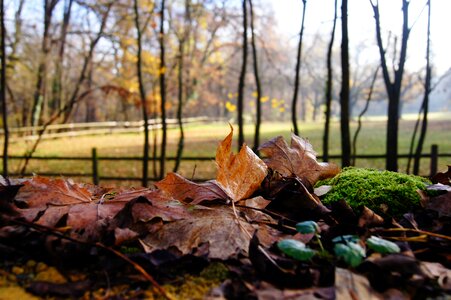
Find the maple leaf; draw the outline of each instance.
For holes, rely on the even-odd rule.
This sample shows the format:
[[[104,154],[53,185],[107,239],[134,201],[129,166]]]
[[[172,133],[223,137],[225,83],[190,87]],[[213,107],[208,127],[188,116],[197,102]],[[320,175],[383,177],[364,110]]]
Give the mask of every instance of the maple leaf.
[[[314,151],[312,146],[307,140],[292,134],[291,137],[291,145],[289,146],[281,135],[267,142],[260,146],[259,151],[268,157],[265,161],[268,167],[286,177],[296,176],[302,180],[306,180],[312,187],[319,180],[332,177],[339,173],[340,169],[338,166],[332,163],[319,163],[316,158],[316,152]]]
[[[228,196],[220,186],[214,181],[209,181],[202,183],[196,183],[186,179],[180,175],[176,173],[169,173],[164,179],[154,184],[157,186],[157,187],[176,199],[183,202],[188,202],[193,205],[201,203],[202,201],[206,201],[220,199],[226,200]]]
[[[156,218],[166,221],[172,221],[191,217],[186,206],[173,198],[162,195],[161,191],[148,189],[109,191],[108,195],[99,199],[95,199],[89,190],[81,185],[75,184],[68,180],[58,179],[49,179],[41,177],[35,177],[32,179],[24,182],[24,186],[19,191],[15,198],[14,202],[19,206],[15,208],[17,213],[27,221],[32,222],[52,228],[61,227],[66,227],[72,237],[85,241],[97,241],[104,237],[107,230],[113,230],[119,241],[123,241],[127,238],[133,238],[134,234],[123,235],[125,231],[116,229],[125,224],[132,226],[139,222],[144,223]],[[91,191],[100,191],[91,187]],[[140,229],[147,229],[138,226],[134,226]]]
[[[233,128],[231,125],[231,132],[219,145],[216,152],[216,161],[218,169],[217,178],[218,183],[233,201],[238,201],[249,197],[259,188],[261,183],[267,175],[267,167],[263,161],[247,146],[243,145],[238,154],[233,154],[231,149],[232,145],[233,132]]]
[[[53,180],[45,177],[36,176],[29,180],[23,182],[24,186],[20,189],[20,193],[16,196],[15,200],[22,203],[27,207],[39,207],[47,205],[63,205],[72,203],[91,202],[91,193],[80,185],[74,183],[70,180],[57,179]],[[39,195],[35,194],[39,190]]]
[[[252,235],[256,229],[244,219],[240,217],[239,221],[229,206],[218,206],[213,208],[199,207],[191,212],[193,218],[180,220],[168,223],[154,232],[149,233],[146,237],[140,240],[144,247],[145,251],[149,253],[154,251],[176,247],[183,255],[190,254],[218,259],[228,259],[235,257],[239,254],[246,254],[248,250],[251,237],[245,231]],[[268,226],[261,224],[258,228],[267,243],[272,243],[279,238],[277,231]],[[268,215],[267,217],[274,222]]]

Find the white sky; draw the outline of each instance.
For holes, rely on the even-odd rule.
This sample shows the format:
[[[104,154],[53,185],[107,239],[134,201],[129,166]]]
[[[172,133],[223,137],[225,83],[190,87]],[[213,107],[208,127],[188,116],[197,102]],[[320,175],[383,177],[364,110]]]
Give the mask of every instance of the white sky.
[[[431,36],[434,67],[439,76],[451,67],[451,40],[449,31],[451,30],[451,0],[431,0]],[[408,58],[407,65],[413,72],[425,65],[426,29],[427,15],[426,0],[410,0],[410,24],[417,20],[411,32],[408,48]],[[349,36],[351,47],[365,40],[370,45],[375,43],[375,25],[372,9],[369,0],[349,0],[348,7]],[[301,22],[302,0],[267,0],[273,7],[282,34],[289,38],[290,44],[296,45]],[[328,38],[332,25],[334,0],[307,0],[307,7],[305,25],[305,37],[311,36],[318,32],[324,33]],[[402,0],[379,0],[381,9],[381,28],[386,31],[390,30],[397,36],[401,37],[402,14],[401,10]],[[341,39],[338,31],[334,46],[339,47]],[[338,17],[340,17],[340,9],[341,1],[338,0]],[[341,25],[338,19],[337,30],[339,31]],[[387,38],[387,32],[383,38]]]

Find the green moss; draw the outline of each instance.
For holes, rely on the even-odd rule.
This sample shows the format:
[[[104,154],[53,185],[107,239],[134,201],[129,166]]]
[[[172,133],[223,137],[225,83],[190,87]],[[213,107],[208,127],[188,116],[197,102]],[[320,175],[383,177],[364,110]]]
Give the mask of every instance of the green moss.
[[[207,280],[212,280],[221,282],[227,278],[229,274],[228,268],[223,264],[219,262],[214,262],[209,264],[206,268],[201,271],[200,276],[201,277]]]
[[[344,198],[352,208],[357,209],[363,205],[368,207],[378,213],[386,214],[392,216],[399,216],[415,207],[419,205],[420,197],[416,191],[426,189],[426,185],[431,183],[427,179],[417,176],[387,171],[381,171],[373,169],[368,169],[348,167],[343,169],[342,172],[331,179],[323,181],[320,183],[331,185],[332,189],[326,194],[322,200],[325,205]]]

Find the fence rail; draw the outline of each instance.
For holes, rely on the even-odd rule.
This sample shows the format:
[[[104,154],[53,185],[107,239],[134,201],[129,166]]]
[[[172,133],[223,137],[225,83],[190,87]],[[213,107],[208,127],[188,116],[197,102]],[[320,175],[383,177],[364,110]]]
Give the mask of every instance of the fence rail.
[[[144,120],[139,121],[126,121],[122,122],[118,121],[81,123],[57,124],[49,125],[45,128],[45,132],[42,136],[42,139],[53,139],[57,138],[99,134],[122,133],[134,133],[144,131]],[[11,128],[8,130],[11,136],[10,142],[15,142],[27,140],[36,140],[38,137],[38,132],[44,129],[44,126],[36,126],[34,127],[25,127]],[[207,117],[194,117],[192,118],[183,118],[182,122],[185,124],[190,123],[200,123],[211,122],[211,118]],[[149,130],[157,129],[161,128],[161,119],[148,119],[148,126]],[[169,128],[177,126],[179,120],[175,119],[167,119],[166,122]],[[4,134],[3,129],[0,129],[0,135]]]
[[[101,161],[142,161],[142,157],[136,156],[121,157],[97,156],[97,150],[93,147],[91,156],[80,157],[78,156],[68,156],[64,157],[60,156],[33,156],[30,160],[63,160],[86,161],[91,162],[92,169],[91,173],[56,172],[45,172],[39,173],[39,175],[46,176],[88,177],[91,177],[93,184],[99,184],[100,181],[118,181],[122,180],[133,181],[141,181],[142,177],[126,176],[119,177],[113,176],[102,176],[99,172],[99,166]],[[425,153],[420,156],[423,158],[430,158],[430,172],[429,176],[436,174],[438,169],[438,157],[451,157],[451,153],[439,153],[437,145],[432,145],[430,153]],[[363,159],[383,159],[387,157],[383,154],[366,154],[353,156],[350,158]],[[216,158],[210,157],[184,156],[181,161],[212,161]],[[24,156],[10,155],[8,158],[12,160],[18,160],[26,158]],[[341,155],[329,155],[329,159],[341,159]],[[397,158],[409,158],[409,154],[399,154]],[[194,178],[193,181],[204,181],[212,178]],[[167,161],[173,161],[177,159],[176,157],[167,157]],[[21,174],[15,173],[10,173],[9,176],[18,176]],[[156,178],[149,178],[150,181],[154,181],[159,180]],[[30,176],[34,173],[25,173],[24,176]],[[156,158],[151,158],[150,161],[159,160],[157,156]],[[319,155],[317,159],[321,160],[323,158]]]

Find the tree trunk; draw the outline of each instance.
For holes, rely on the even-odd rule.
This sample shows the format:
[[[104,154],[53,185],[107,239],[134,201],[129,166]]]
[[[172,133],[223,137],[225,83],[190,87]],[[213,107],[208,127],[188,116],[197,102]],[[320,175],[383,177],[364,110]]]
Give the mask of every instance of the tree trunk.
[[[40,125],[43,107],[45,94],[45,84],[47,72],[47,64],[48,54],[50,50],[51,43],[50,32],[51,21],[54,9],[59,0],[44,0],[44,25],[42,43],[41,49],[42,53],[39,63],[37,77],[36,86],[34,94],[34,99],[32,107],[31,120],[31,125],[34,126]]]
[[[160,50],[160,70],[159,74],[160,82],[160,89],[161,105],[160,107],[161,111],[162,131],[162,135],[160,157],[160,167],[159,178],[161,179],[164,177],[165,173],[166,148],[167,138],[166,110],[166,89],[165,74],[166,70],[165,53],[165,34],[164,30],[165,14],[165,0],[161,0],[161,15],[159,36]]]
[[[238,151],[244,143],[244,124],[243,120],[244,108],[244,97],[245,79],[247,60],[247,9],[246,0],[242,0],[243,24],[243,31],[242,60],[242,64],[239,78],[238,93],[237,105],[238,121]]]
[[[92,60],[94,53],[95,48],[100,39],[103,35],[107,20],[113,4],[111,1],[107,6],[105,11],[102,16],[100,27],[95,38],[91,41],[88,53],[85,57],[84,60],[81,72],[75,86],[74,90],[71,95],[68,102],[64,107],[64,116],[63,123],[66,123],[69,119],[75,104],[76,104],[81,86],[86,77],[87,70]]]
[[[337,0],[334,0],[334,14],[333,25],[331,33],[331,38],[328,46],[327,59],[327,70],[326,93],[325,121],[324,135],[323,138],[323,160],[327,162],[329,159],[329,146],[330,124],[331,111],[332,95],[333,84],[332,77],[333,73],[332,68],[332,53],[335,34],[337,15]]]
[[[148,180],[148,172],[149,150],[149,135],[147,107],[146,94],[143,77],[142,66],[142,32],[140,24],[139,17],[138,0],[134,0],[135,25],[137,32],[137,62],[136,62],[140,96],[141,101],[142,115],[144,123],[144,137],[143,150],[142,173],[142,186],[147,188]]]
[[[341,57],[342,79],[340,97],[340,104],[341,110],[340,117],[341,139],[342,167],[350,166],[350,157],[351,151],[350,134],[349,121],[350,123],[349,98],[350,91],[349,82],[350,78],[349,63],[349,52],[348,29],[348,0],[342,0],[341,13],[342,40],[341,47]]]
[[[388,115],[386,141],[386,169],[392,171],[398,171],[398,165],[397,159],[398,155],[398,139],[399,117],[399,112],[400,94],[407,52],[407,46],[410,30],[408,26],[408,8],[409,2],[406,0],[402,0],[403,23],[402,28],[402,36],[400,53],[398,63],[398,67],[394,69],[394,81],[391,80],[385,55],[386,51],[383,46],[381,33],[380,18],[378,2],[374,3],[373,0],[369,0],[373,9],[376,26],[376,35],[379,52],[381,59],[381,67],[388,98]]]
[[[357,139],[362,126],[362,119],[363,115],[367,112],[372,96],[374,89],[375,84],[378,74],[379,70],[379,66],[374,73],[368,94],[365,105],[358,117],[358,124],[355,132],[354,135],[352,143],[352,147],[353,151],[352,152],[353,156],[352,163],[351,165],[355,166],[356,161],[357,149]]]
[[[58,51],[58,55],[57,59],[55,63],[55,72],[53,80],[52,89],[52,99],[50,105],[51,110],[54,112],[62,107],[62,84],[63,70],[64,56],[66,41],[68,27],[69,25],[73,0],[66,0],[65,3],[63,21],[62,20],[60,39],[60,46]]]
[[[297,103],[299,90],[300,72],[302,60],[301,61],[302,47],[302,42],[303,38],[304,26],[306,7],[307,0],[302,0],[303,4],[302,19],[301,24],[301,28],[299,36],[299,40],[297,53],[297,57],[295,71],[295,75],[294,90],[292,102],[292,120],[293,130],[294,134],[299,135],[299,130],[297,124]]]
[[[426,62],[426,71],[424,92],[424,96],[422,105],[423,109],[423,120],[422,124],[419,138],[415,154],[413,172],[417,176],[419,173],[421,156],[425,138],[426,137],[428,121],[429,97],[431,89],[431,76],[430,53],[430,30],[431,0],[427,0],[428,10],[427,36]]]
[[[2,158],[3,165],[3,169],[2,174],[5,179],[8,175],[8,150],[9,138],[8,121],[7,114],[6,91],[6,56],[5,49],[6,51],[5,42],[5,32],[6,34],[5,25],[5,19],[4,2],[5,1],[1,0],[0,7],[1,11],[0,12],[0,25],[1,37],[0,41],[1,61],[1,66],[0,101],[2,108],[2,117],[4,134],[3,155],[3,160]]]
[[[253,149],[256,154],[260,143],[260,136],[261,114],[261,104],[262,92],[259,74],[258,67],[258,61],[256,44],[255,39],[254,20],[254,16],[253,5],[252,0],[249,0],[250,15],[251,37],[251,42],[253,58],[253,67],[257,93],[256,106],[256,120],[254,138],[254,142]]]

